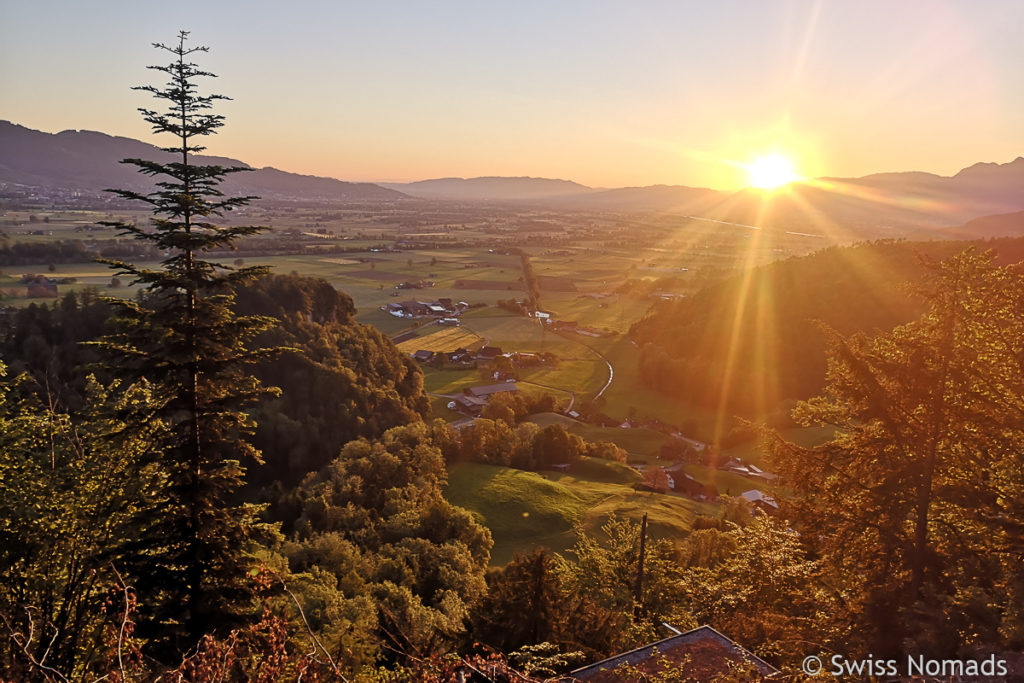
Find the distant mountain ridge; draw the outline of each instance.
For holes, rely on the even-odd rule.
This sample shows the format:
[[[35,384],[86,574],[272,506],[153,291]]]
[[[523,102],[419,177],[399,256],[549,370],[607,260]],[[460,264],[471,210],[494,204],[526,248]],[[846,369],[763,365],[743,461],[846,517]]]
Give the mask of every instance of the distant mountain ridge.
[[[316,201],[382,202],[408,200],[487,202],[577,211],[665,212],[780,230],[828,235],[841,241],[880,237],[917,236],[978,236],[1023,234],[1014,220],[971,222],[980,217],[1015,213],[1024,210],[1024,156],[1007,163],[978,162],[949,177],[919,171],[878,173],[856,178],[822,178],[796,183],[774,194],[752,189],[729,192],[684,186],[661,185],[608,189],[592,188],[570,180],[529,177],[440,178],[407,183],[355,183],[285,172],[270,167],[232,176],[223,185],[226,192],[258,195],[268,199],[296,199]],[[88,131],[41,132],[0,120],[0,183],[66,190],[99,192],[108,187],[141,189],[147,180],[119,161],[129,156],[163,160],[170,156],[149,143]],[[202,156],[199,163],[248,166],[234,159]]]
[[[985,216],[974,219],[962,226],[951,231],[952,236],[961,238],[965,236],[980,235],[991,237],[1019,236],[1024,234],[1024,211],[1014,212],[1014,213]]]
[[[1003,164],[987,163],[975,164],[950,177],[921,172],[878,173],[858,178],[821,178],[793,184],[782,191],[769,193],[749,188],[729,195],[713,203],[695,207],[701,216],[731,222],[826,235],[841,239],[861,239],[871,237],[922,236],[930,232],[940,237],[947,231],[979,217],[1024,210],[1024,156]],[[993,236],[986,232],[963,233],[959,236]],[[990,223],[977,223],[972,228],[985,231]],[[997,235],[1009,234],[1004,224]]]
[[[100,192],[107,188],[148,189],[147,180],[132,166],[119,163],[123,158],[140,158],[169,161],[173,157],[150,143],[93,131],[68,130],[52,134],[30,129],[7,121],[0,121],[0,182],[18,185],[73,191]],[[223,191],[233,194],[255,194],[267,199],[327,200],[359,202],[396,201],[410,199],[400,192],[369,183],[352,183],[328,178],[291,173],[268,167],[229,176],[222,186]],[[195,157],[196,163],[253,168],[241,161],[223,157],[200,155]]]

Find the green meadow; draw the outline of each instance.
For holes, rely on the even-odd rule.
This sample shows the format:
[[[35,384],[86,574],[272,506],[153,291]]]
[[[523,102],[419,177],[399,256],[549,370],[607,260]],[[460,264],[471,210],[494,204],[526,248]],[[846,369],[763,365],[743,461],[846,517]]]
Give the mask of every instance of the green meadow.
[[[542,546],[557,552],[566,552],[575,542],[574,528],[578,525],[589,532],[597,531],[612,515],[637,521],[648,513],[650,533],[655,537],[680,538],[685,536],[697,516],[715,514],[716,508],[672,493],[662,494],[634,491],[632,485],[640,477],[629,468],[613,463],[585,459],[579,468],[568,474],[549,472],[532,472],[475,463],[459,463],[451,466],[445,494],[449,501],[469,510],[491,530],[495,544],[491,556],[492,566],[503,566],[517,553],[525,553]]]

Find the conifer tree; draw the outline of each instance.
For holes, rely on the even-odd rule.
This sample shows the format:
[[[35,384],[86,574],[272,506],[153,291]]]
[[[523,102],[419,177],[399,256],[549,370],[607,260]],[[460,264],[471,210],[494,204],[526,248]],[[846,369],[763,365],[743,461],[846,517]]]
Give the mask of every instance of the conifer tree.
[[[829,574],[829,584],[844,596],[845,610],[830,611],[847,648],[880,656],[964,652],[979,645],[1017,647],[1024,641],[1024,586],[1020,564],[1024,549],[1024,384],[1024,275],[1018,267],[997,267],[990,254],[979,255],[970,250],[933,266],[924,294],[930,309],[919,319],[876,338],[832,336],[833,349],[825,393],[799,405],[794,416],[803,424],[836,426],[832,440],[810,449],[769,437],[774,464],[794,493],[783,509]]]
[[[134,567],[144,629],[161,634],[167,653],[191,648],[203,634],[218,631],[234,622],[246,593],[241,581],[247,565],[246,554],[257,535],[256,507],[237,504],[237,492],[242,484],[245,464],[259,461],[259,453],[248,441],[254,425],[241,409],[272,390],[260,385],[244,368],[277,350],[248,348],[253,337],[270,326],[270,318],[234,314],[232,287],[265,273],[261,267],[234,268],[208,259],[211,251],[230,249],[237,238],[259,232],[263,227],[225,225],[224,214],[256,198],[248,196],[228,197],[218,187],[227,176],[248,169],[196,163],[195,155],[206,149],[197,142],[222,126],[225,118],[212,112],[213,104],[225,96],[199,94],[196,80],[214,76],[189,61],[192,54],[207,51],[206,47],[185,47],[189,32],[181,31],[176,45],[153,44],[174,57],[167,66],[149,66],[170,78],[164,87],[144,86],[133,88],[151,93],[165,109],[139,109],[155,133],[172,136],[174,143],[160,149],[173,156],[168,160],[124,159],[154,181],[152,191],[110,190],[122,198],[147,204],[153,216],[149,224],[111,223],[124,234],[146,242],[167,256],[153,269],[120,261],[104,261],[143,290],[137,300],[111,300],[118,307],[117,332],[99,342],[126,376],[151,384],[158,408],[151,417],[165,421],[168,435],[157,456],[164,477],[161,505],[151,511],[137,540],[138,566]]]

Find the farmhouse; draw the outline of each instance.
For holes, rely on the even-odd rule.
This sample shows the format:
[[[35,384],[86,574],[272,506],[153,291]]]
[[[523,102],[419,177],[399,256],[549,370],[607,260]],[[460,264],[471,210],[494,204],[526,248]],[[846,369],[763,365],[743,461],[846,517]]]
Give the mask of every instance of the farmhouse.
[[[518,392],[518,387],[512,381],[495,384],[471,387],[464,390],[463,394],[456,396],[447,404],[449,409],[456,410],[470,416],[478,416],[492,395],[499,393],[512,392]]]
[[[415,352],[412,356],[416,361],[423,363],[428,362],[435,357],[435,352],[421,349]]]
[[[754,489],[742,493],[741,498],[745,499],[756,508],[768,513],[772,513],[778,510],[779,506],[775,499],[758,490]]]
[[[472,353],[463,347],[461,347],[447,354],[447,361],[450,363],[462,363],[472,361]]]
[[[388,303],[381,308],[395,317],[423,317],[427,316],[440,317],[449,317],[457,315],[456,309],[451,305],[451,299],[446,298],[434,301],[405,301],[397,303]]]
[[[721,465],[720,469],[743,476],[762,480],[768,482],[777,479],[777,475],[765,471],[752,464],[747,464],[736,458],[731,458]]]
[[[705,500],[717,497],[717,491],[712,487],[706,486],[698,481],[691,475],[680,470],[675,473],[673,490],[688,496],[692,498]]]
[[[466,388],[465,393],[471,396],[479,398],[488,398],[492,395],[497,393],[512,392],[517,392],[518,388],[513,381],[494,384]]]
[[[475,358],[479,361],[492,361],[499,356],[503,355],[503,351],[500,347],[488,346],[483,346],[477,353]]]
[[[470,416],[478,416],[487,402],[487,399],[464,394],[455,397],[448,405],[449,409],[456,410]]]

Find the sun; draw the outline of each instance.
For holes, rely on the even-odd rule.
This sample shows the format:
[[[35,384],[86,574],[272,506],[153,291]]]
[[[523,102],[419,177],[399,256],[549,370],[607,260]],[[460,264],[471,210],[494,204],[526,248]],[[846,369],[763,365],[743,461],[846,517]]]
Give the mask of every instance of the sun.
[[[775,189],[801,179],[795,171],[791,162],[782,155],[777,153],[758,157],[751,163],[746,166],[750,186],[762,189]]]

